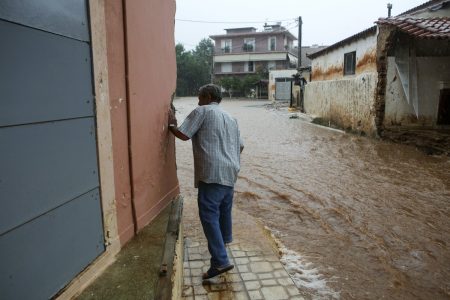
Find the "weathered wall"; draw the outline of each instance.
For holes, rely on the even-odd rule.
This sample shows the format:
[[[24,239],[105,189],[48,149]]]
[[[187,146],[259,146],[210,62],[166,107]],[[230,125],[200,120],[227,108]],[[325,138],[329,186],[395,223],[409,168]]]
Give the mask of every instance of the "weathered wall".
[[[168,116],[167,114],[176,85],[176,67],[174,33],[175,0],[135,0],[125,2],[128,88],[132,187],[137,229],[140,229],[149,223],[173,197],[179,194],[175,160],[174,137],[168,132],[167,125]]]
[[[450,81],[450,56],[443,57],[417,57],[417,62],[419,110],[419,116],[417,117],[413,107],[407,100],[402,87],[401,82],[396,70],[394,57],[389,57],[388,61],[385,115],[384,126],[403,126],[407,125],[430,126],[436,125],[438,111],[440,87],[439,81]]]
[[[128,142],[128,119],[126,87],[126,73],[124,23],[123,9],[121,0],[112,0],[105,3],[105,11],[106,33],[109,89],[114,161],[114,175],[118,232],[122,246],[134,235],[133,206],[132,208]]]
[[[377,82],[377,73],[364,73],[350,79],[322,81],[312,81],[306,85],[305,93],[304,106],[306,113],[322,118],[325,122],[329,121],[333,124],[348,130],[353,130],[371,135],[375,135],[375,128],[373,107]]]
[[[352,130],[372,135],[376,135],[374,108],[376,87],[378,79],[376,65],[376,52],[377,38],[376,34],[371,34],[366,37],[362,38],[324,54],[312,60],[312,67],[311,82],[306,85],[304,103],[304,108],[307,113],[323,119],[324,122],[330,122],[335,125],[348,130]],[[356,62],[355,75],[343,76],[344,54],[352,51],[356,51]]]
[[[347,75],[345,78],[359,75],[368,72],[376,72],[376,33],[355,41],[346,45],[333,50],[312,60],[312,81],[327,80],[335,80],[344,78],[343,72],[344,60],[344,54],[349,52],[356,51],[356,66],[355,75]]]

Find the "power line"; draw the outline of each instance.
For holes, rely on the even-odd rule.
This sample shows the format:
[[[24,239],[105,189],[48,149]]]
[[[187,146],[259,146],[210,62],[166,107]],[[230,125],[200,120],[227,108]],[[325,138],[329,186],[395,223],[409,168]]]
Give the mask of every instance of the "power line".
[[[290,21],[295,20],[295,18],[289,18],[289,19],[270,21],[271,20],[257,21],[207,21],[199,20],[179,19],[174,19],[177,21],[184,22],[201,23],[205,23],[212,24],[210,23],[217,24],[239,24],[258,23],[275,23],[279,22]]]

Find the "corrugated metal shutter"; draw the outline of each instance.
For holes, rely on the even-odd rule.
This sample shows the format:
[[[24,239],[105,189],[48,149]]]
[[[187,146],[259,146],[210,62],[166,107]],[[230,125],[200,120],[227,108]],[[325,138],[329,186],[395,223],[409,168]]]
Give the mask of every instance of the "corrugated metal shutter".
[[[90,42],[86,2],[74,0],[2,0],[0,4],[0,91],[0,299],[48,299],[54,295],[104,251],[103,227],[100,202],[95,121]]]
[[[275,84],[275,99],[279,101],[288,101],[291,99],[292,85],[292,81],[283,81],[282,82],[280,78],[277,78],[277,80]]]

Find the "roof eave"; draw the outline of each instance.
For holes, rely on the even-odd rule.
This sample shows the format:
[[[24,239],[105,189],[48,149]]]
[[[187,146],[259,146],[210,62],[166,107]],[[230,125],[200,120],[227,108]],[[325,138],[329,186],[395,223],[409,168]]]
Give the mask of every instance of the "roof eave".
[[[377,25],[375,25],[358,33],[342,40],[321,50],[318,51],[311,54],[307,54],[306,56],[310,59],[314,59],[325,54],[330,52],[331,51],[358,39],[364,38],[374,33],[376,33],[377,27]]]

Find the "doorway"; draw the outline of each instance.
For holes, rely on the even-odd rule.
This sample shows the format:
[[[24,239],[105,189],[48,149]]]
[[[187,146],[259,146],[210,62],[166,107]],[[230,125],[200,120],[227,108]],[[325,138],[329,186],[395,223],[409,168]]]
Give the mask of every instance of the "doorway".
[[[450,125],[450,89],[442,89],[441,91],[440,89],[440,94],[438,112],[437,124],[440,125]]]

